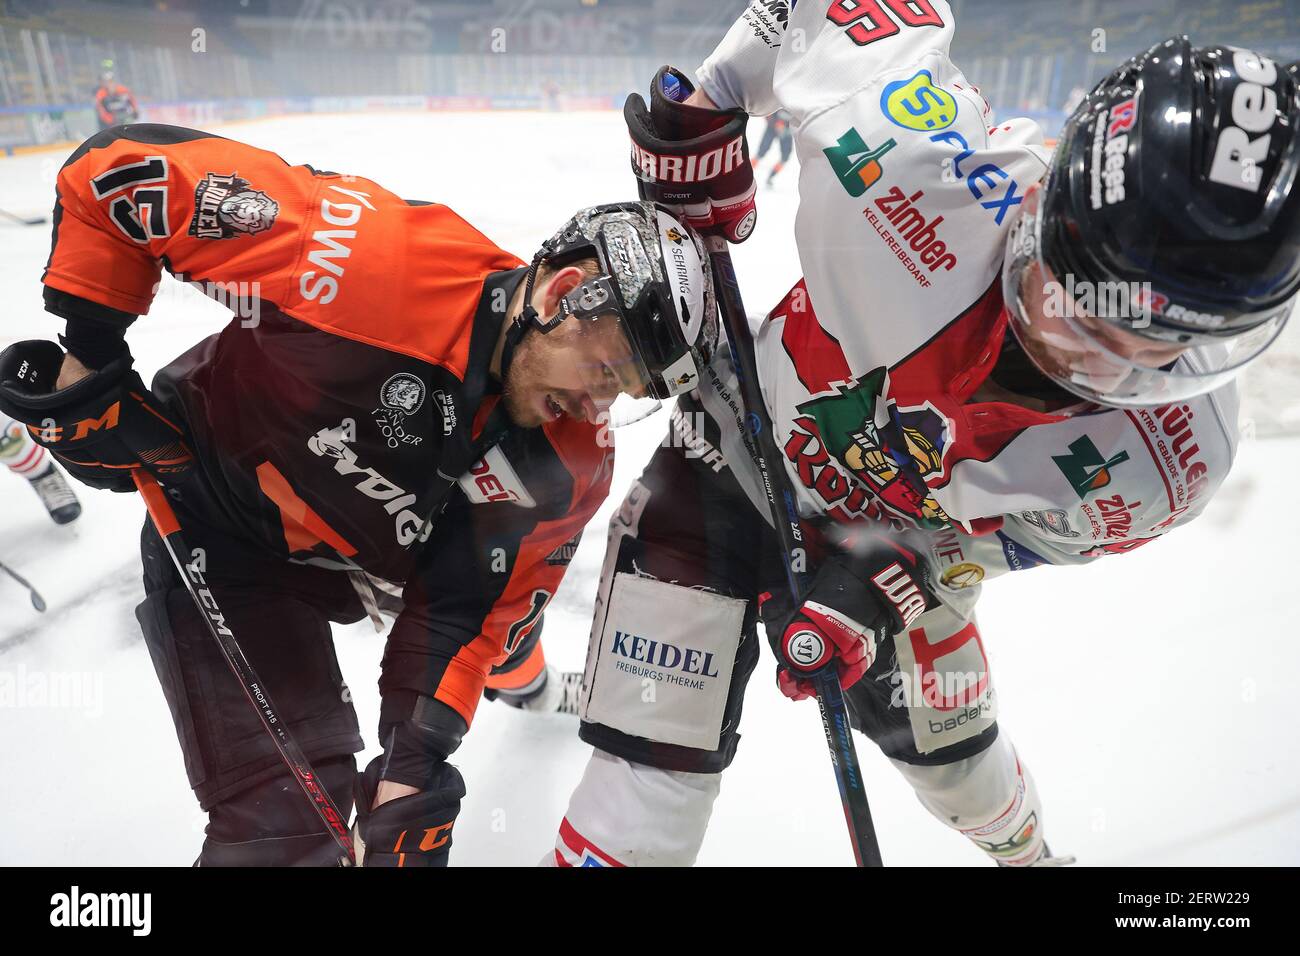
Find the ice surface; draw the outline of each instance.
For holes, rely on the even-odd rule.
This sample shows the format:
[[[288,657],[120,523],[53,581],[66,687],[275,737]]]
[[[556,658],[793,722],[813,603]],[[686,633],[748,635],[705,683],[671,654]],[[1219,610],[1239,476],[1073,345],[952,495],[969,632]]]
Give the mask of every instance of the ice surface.
[[[1082,568],[1043,568],[998,579],[985,587],[980,623],[1000,694],[1002,725],[1039,781],[1050,845],[1089,864],[1300,864],[1300,767],[1296,762],[1294,687],[1300,661],[1293,597],[1295,477],[1300,468],[1300,439],[1246,441],[1237,468],[1203,518],[1162,542]],[[56,529],[22,480],[0,473],[0,556],[41,589],[51,609],[38,615],[12,580],[0,577],[0,863],[187,865],[197,853],[205,820],[188,790],[172,725],[132,612],[142,594],[136,546],[144,509],[135,498],[78,488],[86,510],[76,525]],[[215,130],[279,152],[288,161],[367,176],[406,197],[446,202],[498,243],[526,258],[578,205],[630,197],[625,135],[618,114],[393,114],[268,119]],[[814,703],[790,704],[775,691],[767,657],[749,686],[739,755],[727,774],[700,860],[706,864],[847,864],[852,860]],[[572,719],[527,715],[485,702],[456,760],[470,788],[456,832],[457,863],[532,864],[546,853],[588,753]],[[581,667],[608,515],[665,431],[663,415],[620,431],[614,493],[591,526],[545,624],[547,656],[565,669]],[[981,853],[930,817],[868,740],[857,738],[884,857],[891,864],[989,865]],[[774,303],[800,273],[791,236],[797,167],[793,163],[760,198],[759,229],[734,255],[748,307],[758,313]],[[48,251],[48,228],[0,227],[0,344],[27,337],[53,337],[61,325],[42,312],[39,279]],[[225,322],[226,312],[190,290],[177,287],[131,330],[130,343],[144,376]],[[339,658],[373,748],[382,637],[365,624],[336,629]],[[48,209],[61,154],[0,158],[0,207],[30,215]],[[85,706],[43,706],[36,693],[62,678],[89,692]]]

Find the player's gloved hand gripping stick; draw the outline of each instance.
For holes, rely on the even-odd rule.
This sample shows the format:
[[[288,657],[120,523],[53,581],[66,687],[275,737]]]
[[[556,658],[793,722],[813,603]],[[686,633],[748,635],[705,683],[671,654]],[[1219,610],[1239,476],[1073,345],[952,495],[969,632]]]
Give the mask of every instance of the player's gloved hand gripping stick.
[[[182,557],[193,554],[184,542],[177,518],[156,475],[170,481],[191,472],[193,460],[181,428],[166,417],[166,413],[133,370],[129,352],[63,389],[55,388],[64,353],[54,342],[25,340],[0,352],[0,409],[27,425],[35,441],[52,451],[74,476],[92,487],[120,491],[137,488],[145,500],[148,512],[205,624],[289,770],[339,848],[341,866],[355,862],[347,822],[326,791],[225,622],[198,564],[186,564]]]
[[[708,110],[683,103],[694,89],[682,73],[665,66],[654,77],[649,108],[638,94],[630,95],[623,110],[633,144],[633,166],[642,198],[661,204],[706,234],[719,310],[732,352],[748,426],[747,444],[764,483],[775,529],[782,550],[794,607],[800,608],[813,585],[793,494],[779,458],[759,386],[753,344],[727,243],[748,238],[755,220],[753,179],[744,138],[746,116],[740,111]],[[861,775],[835,659],[821,655],[806,678],[814,686],[858,866],[882,866],[882,862]]]

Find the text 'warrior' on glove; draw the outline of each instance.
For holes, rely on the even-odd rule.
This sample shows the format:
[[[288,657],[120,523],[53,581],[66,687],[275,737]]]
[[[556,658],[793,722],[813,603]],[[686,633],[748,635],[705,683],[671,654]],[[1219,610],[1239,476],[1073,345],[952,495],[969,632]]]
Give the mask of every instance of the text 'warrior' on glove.
[[[694,89],[688,78],[667,65],[658,71],[652,84],[650,105],[638,94],[632,93],[625,102],[624,116],[632,142],[632,163],[642,199],[666,207],[705,235],[720,235],[734,244],[745,240],[752,232],[756,219],[754,177],[745,136],[748,117],[743,110],[716,110],[684,103]]]

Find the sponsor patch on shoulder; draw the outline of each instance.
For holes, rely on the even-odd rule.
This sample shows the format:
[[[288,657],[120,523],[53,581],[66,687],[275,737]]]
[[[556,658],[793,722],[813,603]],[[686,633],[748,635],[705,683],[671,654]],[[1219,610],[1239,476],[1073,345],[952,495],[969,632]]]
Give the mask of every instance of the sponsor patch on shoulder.
[[[512,503],[525,508],[535,508],[536,503],[516,471],[499,447],[494,447],[461,478],[458,483],[472,504],[482,504],[500,502]]]

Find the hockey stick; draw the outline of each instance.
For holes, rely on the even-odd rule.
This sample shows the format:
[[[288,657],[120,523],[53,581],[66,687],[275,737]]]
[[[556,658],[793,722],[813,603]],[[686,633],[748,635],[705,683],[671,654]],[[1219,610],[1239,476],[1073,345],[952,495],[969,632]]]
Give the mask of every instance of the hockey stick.
[[[0,217],[10,220],[20,225],[31,226],[40,225],[48,222],[47,217],[41,217],[23,218],[0,208]]]
[[[253,669],[229,628],[199,568],[182,560],[182,555],[192,555],[185,543],[177,517],[167,500],[165,492],[152,475],[140,469],[132,471],[135,483],[144,500],[151,519],[210,633],[216,641],[224,658],[271,738],[285,764],[340,850],[339,865],[355,865],[355,856],[347,822],[323,786],[304,753],[280,716],[265,687]]]
[[[748,447],[762,479],[795,607],[809,588],[811,575],[806,569],[806,554],[793,491],[777,450],[770,420],[759,387],[754,347],[727,242],[719,236],[707,239],[722,322],[730,345],[747,421]],[[810,675],[817,692],[818,705],[857,865],[875,867],[883,865],[836,667],[833,662]]]
[[[0,570],[7,574],[30,592],[30,599],[32,604],[38,612],[45,612],[47,608],[46,602],[37,590],[24,578],[11,568],[2,562],[0,562]]]

